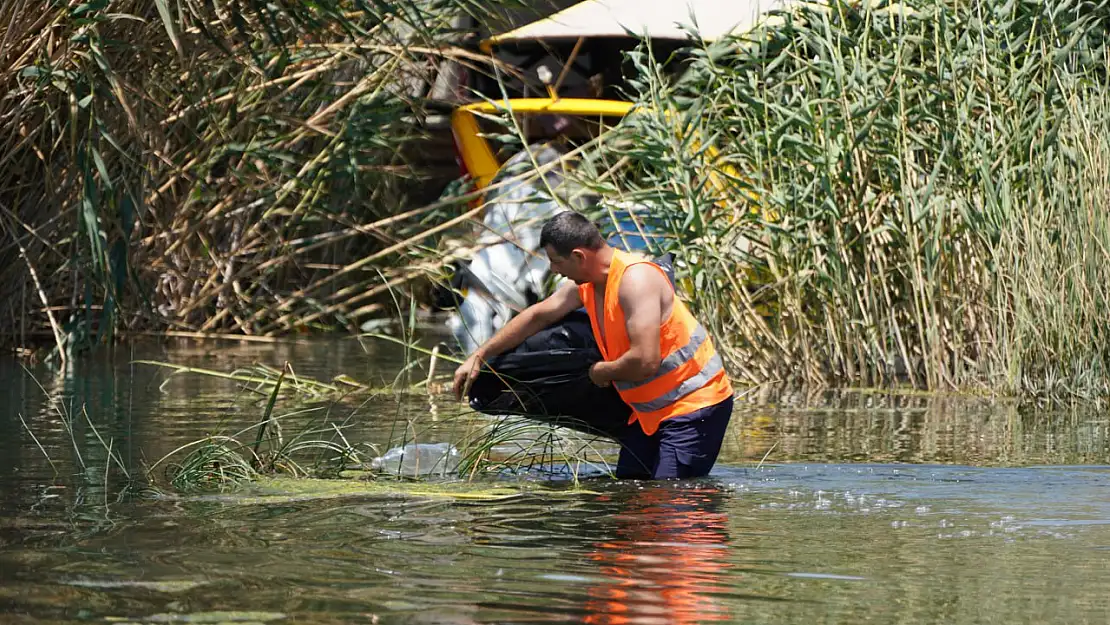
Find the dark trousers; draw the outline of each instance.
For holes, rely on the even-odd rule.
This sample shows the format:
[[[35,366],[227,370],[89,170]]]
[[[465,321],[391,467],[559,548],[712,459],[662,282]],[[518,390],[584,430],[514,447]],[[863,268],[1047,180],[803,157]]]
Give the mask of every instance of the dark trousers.
[[[733,409],[733,398],[730,397],[717,404],[683,415],[672,417],[661,422],[658,430],[651,436],[646,435],[638,422],[626,426],[619,436],[621,448],[616,471],[617,478],[634,479],[669,479],[701,477],[708,474],[716,461]]]

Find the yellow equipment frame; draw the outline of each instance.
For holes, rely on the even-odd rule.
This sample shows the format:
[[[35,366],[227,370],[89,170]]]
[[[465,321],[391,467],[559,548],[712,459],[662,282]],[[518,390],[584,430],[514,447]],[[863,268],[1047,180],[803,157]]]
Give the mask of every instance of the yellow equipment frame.
[[[464,105],[453,112],[451,119],[452,133],[464,164],[479,189],[487,187],[501,166],[487,140],[481,136],[476,114],[491,114],[504,111],[513,113],[536,114],[557,114],[585,116],[625,117],[634,106],[631,102],[596,99],[572,98],[517,98],[498,102],[484,101]]]

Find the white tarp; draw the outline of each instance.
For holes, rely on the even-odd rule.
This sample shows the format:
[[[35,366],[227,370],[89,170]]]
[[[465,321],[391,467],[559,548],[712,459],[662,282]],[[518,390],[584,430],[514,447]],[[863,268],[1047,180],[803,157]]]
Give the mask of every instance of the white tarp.
[[[628,36],[629,31],[635,36],[656,39],[686,39],[690,36],[684,28],[691,29],[696,28],[702,39],[712,41],[730,34],[743,34],[755,26],[762,14],[798,3],[798,0],[587,0],[551,16],[489,39],[484,43],[495,45],[513,41],[543,39],[567,39]]]

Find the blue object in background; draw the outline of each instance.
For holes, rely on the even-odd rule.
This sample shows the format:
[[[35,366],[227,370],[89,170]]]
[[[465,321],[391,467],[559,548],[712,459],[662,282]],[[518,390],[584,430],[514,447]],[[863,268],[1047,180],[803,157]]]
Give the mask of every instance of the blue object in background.
[[[630,252],[641,252],[647,255],[655,256],[663,253],[665,236],[661,233],[661,229],[655,226],[643,217],[635,218],[628,209],[614,209],[605,224],[610,226],[604,229],[608,234],[607,241],[610,246]]]

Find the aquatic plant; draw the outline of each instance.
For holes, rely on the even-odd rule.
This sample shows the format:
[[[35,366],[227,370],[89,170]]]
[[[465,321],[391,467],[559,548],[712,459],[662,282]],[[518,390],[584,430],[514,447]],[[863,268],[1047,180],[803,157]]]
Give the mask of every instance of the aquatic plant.
[[[275,408],[292,368],[286,365],[269,387],[269,394],[257,423],[230,434],[214,434],[178,447],[152,464],[147,471],[149,482],[159,483],[157,471],[160,467],[170,485],[179,490],[222,489],[238,485],[263,475],[280,473],[296,477],[316,476],[336,473],[350,464],[360,462],[360,451],[349,443],[343,433],[350,421],[350,417],[340,423],[329,420],[330,411],[317,406],[310,406],[281,415],[275,415]],[[310,398],[317,398],[316,389],[327,385],[299,377],[293,382],[300,393],[309,388]],[[298,423],[297,428],[287,437],[283,432],[282,421],[308,415],[313,417]],[[198,370],[201,374],[243,380],[238,376],[222,376],[215,372]],[[248,383],[257,385],[257,379],[251,378]]]
[[[689,49],[682,81],[667,80],[662,60],[637,52],[632,87],[639,107],[580,168],[581,179],[607,198],[642,203],[673,237],[685,293],[710,325],[738,381],[912,386],[931,389],[970,388],[1029,397],[1104,399],[1110,395],[1109,263],[1110,102],[1106,37],[1110,8],[1105,3],[1067,0],[997,2],[844,2],[836,0],[782,11],[747,37]]]
[[[289,364],[274,377],[219,372],[154,362],[148,364],[175,369],[173,375],[201,375],[234,381],[253,393],[268,389],[258,421],[234,431],[223,430],[183,445],[166,454],[147,469],[148,482],[182,491],[232,488],[268,476],[411,480],[443,479],[472,481],[495,476],[533,476],[578,482],[580,476],[610,473],[611,441],[517,416],[488,416],[457,405],[445,396],[453,368],[435,366],[440,359],[458,363],[456,358],[409,343],[409,363],[401,368],[392,385],[370,391],[365,385],[344,389],[299,375],[294,379]],[[381,439],[351,443],[344,431],[359,422],[377,421],[385,434]],[[421,460],[394,458],[401,449]],[[424,460],[421,448],[435,450]],[[426,403],[427,410],[414,409],[417,403]],[[366,414],[372,398],[374,415]],[[381,337],[402,344],[403,338]],[[279,403],[287,410],[277,415]],[[390,417],[389,404],[395,405]]]
[[[613,467],[607,462],[613,460],[613,452],[617,443],[599,436],[592,436],[520,416],[490,416],[471,414],[465,423],[466,431],[461,444],[462,452],[458,470],[459,475],[469,479],[485,475],[531,475],[550,479],[569,480],[577,485],[581,476],[613,475]]]
[[[382,280],[395,287],[423,275],[429,268],[406,261],[406,251],[435,225],[458,216],[458,200],[431,204],[440,186],[427,182],[457,176],[444,133],[430,134],[439,110],[430,99],[451,97],[457,71],[482,71],[492,60],[463,48],[476,15],[489,25],[517,4],[479,0],[324,1],[301,3],[98,0],[83,3],[17,1],[0,4],[0,65],[2,142],[0,175],[0,347],[33,344],[36,336],[51,337],[60,356],[113,338],[119,331],[274,334],[324,327],[352,328],[382,310]]]
[[[174,372],[163,381],[163,387],[174,375],[185,374],[196,374],[234,381],[250,392],[266,396],[275,390],[287,390],[289,394],[312,399],[336,399],[350,395],[373,393],[375,389],[346,375],[337,376],[330,382],[319,381],[311,378],[297,375],[291,363],[286,363],[284,369],[278,370],[264,364],[256,363],[250,366],[237,369],[228,373],[207,369],[173,364],[159,361],[137,360],[134,364],[145,364],[169,369]]]
[[[351,466],[360,467],[365,464],[361,459],[373,446],[359,447],[351,444],[342,433],[350,422],[336,423],[322,417],[327,413],[319,409],[309,409],[281,415],[272,415],[274,404],[268,401],[265,412],[257,424],[228,435],[220,434],[207,436],[174,449],[151,465],[147,471],[148,482],[156,486],[165,483],[180,491],[229,489],[268,475],[283,475],[295,478],[320,477],[335,477]],[[299,425],[286,436],[281,421],[310,413],[318,413],[320,417]]]

